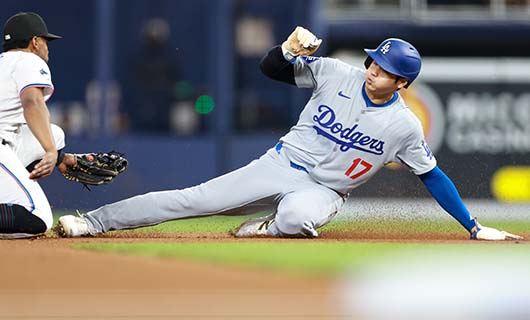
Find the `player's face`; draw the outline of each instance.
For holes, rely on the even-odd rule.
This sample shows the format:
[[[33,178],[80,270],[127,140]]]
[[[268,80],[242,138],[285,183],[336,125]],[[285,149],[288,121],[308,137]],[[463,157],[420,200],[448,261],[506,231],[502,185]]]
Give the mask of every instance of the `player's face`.
[[[38,37],[34,37],[32,41],[33,41],[34,53],[41,57],[44,61],[48,62],[49,58],[48,41],[46,38]]]
[[[398,79],[398,77],[382,69],[374,60],[367,70],[365,75],[365,79],[366,85],[365,84],[366,91],[370,98],[383,99],[387,96],[389,100],[393,94],[396,90],[400,89],[406,85],[406,80],[402,79]]]

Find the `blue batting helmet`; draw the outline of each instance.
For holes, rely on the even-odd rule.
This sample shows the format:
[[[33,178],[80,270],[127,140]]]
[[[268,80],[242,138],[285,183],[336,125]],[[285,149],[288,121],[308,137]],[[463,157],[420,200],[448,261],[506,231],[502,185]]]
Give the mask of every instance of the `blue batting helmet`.
[[[364,63],[367,69],[374,60],[381,68],[390,73],[408,80],[407,87],[413,82],[420,72],[421,66],[421,56],[415,47],[409,43],[401,39],[395,38],[390,38],[385,40],[375,49],[364,49],[368,56]]]

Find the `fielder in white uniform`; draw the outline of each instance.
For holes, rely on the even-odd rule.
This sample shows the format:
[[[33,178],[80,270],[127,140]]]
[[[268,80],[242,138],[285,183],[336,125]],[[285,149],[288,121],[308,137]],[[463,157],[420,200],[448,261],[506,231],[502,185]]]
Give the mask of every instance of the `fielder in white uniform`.
[[[322,42],[307,30],[299,26],[281,46],[273,48],[261,62],[261,69],[268,77],[304,88],[313,88],[313,95],[301,113],[298,123],[272,148],[259,158],[242,168],[194,187],[178,190],[152,192],[107,205],[79,217],[70,215],[61,217],[59,221],[65,236],[94,235],[112,230],[128,229],[152,225],[170,220],[219,214],[242,214],[269,211],[271,215],[246,222],[234,234],[239,237],[262,235],[281,237],[318,237],[317,229],[329,222],[343,205],[349,192],[369,179],[386,164],[393,162],[402,163],[421,179],[439,203],[469,231],[472,239],[498,240],[517,239],[516,235],[481,226],[470,215],[452,183],[437,166],[435,158],[425,142],[421,123],[407,107],[397,91],[409,86],[419,73],[421,66],[421,57],[412,45],[400,39],[386,39],[376,50],[367,50],[366,71],[353,67],[335,59],[311,57]]]
[[[30,237],[45,232],[50,229],[53,223],[51,208],[43,191],[36,181],[51,174],[56,165],[72,165],[73,158],[72,154],[64,154],[59,151],[65,147],[64,133],[60,127],[50,124],[50,116],[45,102],[53,95],[54,88],[51,78],[51,73],[47,64],[48,58],[48,42],[62,37],[48,32],[45,22],[37,13],[26,12],[13,15],[4,25],[3,40],[4,52],[0,54],[0,238],[19,238]]]

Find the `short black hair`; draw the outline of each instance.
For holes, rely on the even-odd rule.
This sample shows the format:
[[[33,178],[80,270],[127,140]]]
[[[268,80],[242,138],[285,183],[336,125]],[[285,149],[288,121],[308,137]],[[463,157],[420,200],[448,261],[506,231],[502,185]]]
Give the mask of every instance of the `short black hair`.
[[[24,49],[28,47],[31,40],[32,39],[28,39],[26,40],[15,40],[3,43],[3,47],[4,51],[6,51],[14,49]]]

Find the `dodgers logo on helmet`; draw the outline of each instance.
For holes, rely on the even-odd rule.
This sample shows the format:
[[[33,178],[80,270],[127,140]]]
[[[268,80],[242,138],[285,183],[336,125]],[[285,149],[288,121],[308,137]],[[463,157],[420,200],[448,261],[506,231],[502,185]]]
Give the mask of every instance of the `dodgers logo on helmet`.
[[[382,68],[388,72],[408,80],[407,87],[414,81],[420,72],[421,66],[421,56],[415,47],[411,44],[401,39],[395,38],[385,39],[376,49],[363,49],[369,55],[365,61],[365,67],[368,68],[373,60]]]
[[[384,54],[386,54],[390,49],[391,43],[389,40],[386,44],[381,47],[380,51]]]

